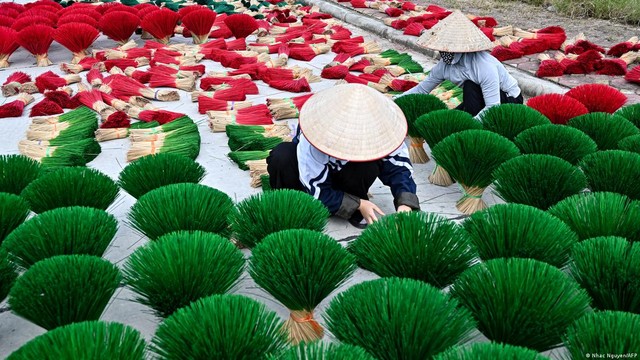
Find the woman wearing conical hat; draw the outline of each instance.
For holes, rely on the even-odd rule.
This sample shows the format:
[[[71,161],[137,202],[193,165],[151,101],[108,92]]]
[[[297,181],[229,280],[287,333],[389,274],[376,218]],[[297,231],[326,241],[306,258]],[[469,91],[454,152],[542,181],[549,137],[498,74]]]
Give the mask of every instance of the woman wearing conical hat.
[[[370,201],[367,195],[369,188],[377,178],[390,187],[397,211],[420,210],[407,147],[404,141],[407,134],[407,123],[402,111],[392,100],[372,88],[357,84],[343,84],[318,92],[308,99],[300,111],[298,128],[293,142],[280,144],[273,149],[267,159],[271,187],[275,189],[285,188],[305,191],[321,201],[332,214],[348,220],[353,225],[360,229],[377,220],[379,216],[384,214],[377,205]]]
[[[427,78],[415,87],[401,95],[420,93],[428,94],[444,80],[448,80],[463,88],[463,102],[457,109],[465,111],[478,118],[487,108],[504,103],[523,103],[521,91],[516,81],[499,61],[488,52],[493,46],[492,42],[486,37],[478,27],[459,11],[455,11],[450,15],[441,21],[432,28],[423,32],[418,40],[418,44],[426,48],[439,51],[442,59],[431,70]]]

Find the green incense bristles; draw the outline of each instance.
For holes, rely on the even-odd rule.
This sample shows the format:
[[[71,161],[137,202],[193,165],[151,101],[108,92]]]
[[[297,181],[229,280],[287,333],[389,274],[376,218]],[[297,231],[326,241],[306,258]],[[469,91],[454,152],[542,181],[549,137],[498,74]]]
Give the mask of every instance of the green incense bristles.
[[[146,344],[140,333],[132,327],[116,323],[108,323],[97,321],[87,321],[63,326],[50,331],[30,341],[9,356],[8,360],[50,359],[115,360],[144,360]]]
[[[136,301],[152,308],[159,317],[166,318],[178,309],[198,299],[212,295],[226,293],[236,284],[244,268],[244,258],[242,253],[227,239],[215,234],[198,231],[191,232],[179,231],[162,236],[158,240],[136,250],[129,258],[123,270],[126,284],[139,295]]]
[[[265,151],[273,149],[276,145],[281,144],[283,140],[279,137],[266,137],[259,133],[236,135],[229,137],[228,144],[229,148],[233,151]]]
[[[292,229],[278,232],[265,237],[252,251],[249,273],[256,283],[283,304],[291,313],[285,325],[291,343],[309,342],[323,338],[324,330],[313,317],[313,312],[320,302],[347,280],[356,268],[354,256],[350,254],[334,239],[319,232],[303,229]]]
[[[410,94],[398,98],[393,101],[400,107],[404,114],[408,125],[408,135],[414,137],[419,137],[420,135],[415,126],[416,119],[423,115],[434,111],[447,109],[447,105],[435,96],[428,94]]]
[[[11,193],[19,196],[25,187],[39,176],[41,170],[41,166],[37,161],[22,155],[0,155],[0,192]]]
[[[26,219],[30,212],[28,203],[21,197],[13,194],[0,192],[0,244],[2,244],[6,237]]]
[[[618,146],[620,150],[628,151],[640,154],[640,134],[638,135],[633,135],[625,138],[619,141]]]
[[[385,58],[389,58],[399,56],[402,54],[393,49],[387,49],[379,54],[379,56]]]
[[[84,123],[93,123],[97,124],[98,116],[96,112],[89,108],[85,106],[80,106],[77,108],[62,114],[55,116],[47,116],[37,117],[32,119],[33,123],[40,124],[49,124],[57,122],[66,122],[71,124]]]
[[[312,343],[304,343],[290,348],[278,356],[273,356],[268,359],[271,360],[355,360],[376,360],[363,349],[359,347],[346,344],[341,344],[317,342]]]
[[[598,146],[598,150],[607,150],[616,149],[619,141],[629,136],[639,134],[640,130],[636,127],[630,121],[619,115],[613,115],[606,113],[597,112],[575,117],[568,122],[568,126],[576,128],[582,131],[594,140]]]
[[[523,154],[543,154],[555,156],[564,159],[575,166],[584,156],[597,152],[597,145],[590,137],[578,129],[562,125],[548,124],[533,127],[522,132],[514,139],[514,143],[519,147]]]
[[[18,276],[15,265],[8,259],[10,258],[4,248],[0,247],[0,303],[5,299]]]
[[[75,206],[85,206],[105,210],[115,201],[119,191],[117,184],[106,175],[94,169],[75,167],[57,169],[41,176],[26,187],[21,194],[29,203],[35,214],[60,207]]]
[[[260,178],[262,191],[264,192],[273,190],[270,183],[270,179],[269,175],[261,175]]]
[[[613,114],[621,116],[632,122],[636,127],[640,128],[640,104],[632,104],[634,105],[623,106]]]
[[[252,248],[268,235],[282,230],[293,229],[308,229],[322,232],[327,224],[329,212],[321,202],[310,195],[300,191],[285,189],[279,189],[251,196],[237,204],[236,211],[232,214],[231,219],[235,239],[245,246]]]
[[[246,162],[252,160],[259,160],[266,159],[269,155],[270,151],[231,151],[228,155],[231,160],[236,163],[241,170],[250,170]]]
[[[7,237],[3,245],[11,254],[14,262],[24,268],[28,268],[40,260],[59,255],[83,254],[101,257],[104,253],[116,234],[118,222],[112,215],[102,210],[84,207],[64,207],[44,212],[38,216],[32,218],[21,225]]]
[[[150,191],[166,185],[178,183],[198,183],[204,178],[205,172],[204,168],[192,159],[183,156],[169,153],[146,156],[136,160],[125,167],[120,174],[118,183],[124,190],[137,199]]]
[[[467,341],[475,325],[469,311],[459,306],[459,302],[442,293],[436,288],[417,280],[396,278],[384,278],[358,284],[339,294],[332,300],[326,311],[326,321],[328,329],[340,342],[362,347],[378,360],[393,360],[397,359],[414,360],[428,359],[454,345]]]
[[[640,345],[640,339],[638,335],[640,332],[640,315],[622,312],[607,311],[588,314],[576,321],[567,331],[564,343],[566,348],[573,359],[582,359],[587,355],[595,354],[612,355],[610,358],[635,358]],[[593,355],[595,359],[597,355]]]
[[[470,346],[459,346],[453,347],[446,351],[434,357],[434,360],[548,360],[548,358],[541,355],[535,351],[522,347],[514,346],[506,344],[490,343],[476,343]]]
[[[530,206],[518,204],[499,204],[472,215],[462,223],[464,229],[469,235],[473,244],[477,250],[481,259],[485,261],[497,258],[507,258],[511,257],[536,259],[560,268],[564,267],[569,260],[569,256],[572,246],[578,241],[578,237],[565,223],[543,211]]]
[[[35,264],[20,277],[10,291],[8,303],[14,313],[48,330],[71,323],[90,320],[98,320],[119,284],[121,278],[117,267],[105,260],[94,256],[84,255],[62,255],[43,260]]]
[[[632,244],[622,237],[598,237],[583,241],[575,246],[572,252],[573,263],[571,265],[571,273],[577,281],[589,294],[593,300],[592,307],[602,310],[616,310],[636,313],[640,313],[640,244],[636,243]]]
[[[571,279],[560,270],[548,264],[530,259],[494,259],[477,265],[464,272],[453,285],[450,293],[460,301],[465,308],[469,309],[478,322],[478,329],[491,341],[526,347],[539,351],[546,351],[561,344],[561,337],[570,324],[588,311],[590,299],[584,290],[580,289],[577,283]]]
[[[476,252],[472,249],[469,237],[461,228],[452,221],[434,213],[413,212],[409,213],[398,213],[384,217],[367,227],[357,239],[349,245],[349,251],[355,254],[360,267],[373,272],[382,277],[395,277],[410,278],[423,281],[438,288],[443,288],[451,284],[459,274],[470,266],[476,256]]]
[[[217,359],[234,360],[265,359],[268,355],[280,353],[286,347],[286,336],[282,331],[283,324],[276,313],[267,309],[264,305],[247,297],[236,295],[214,295],[194,302],[178,310],[164,321],[160,325],[152,342],[152,349],[158,355],[159,359]]]
[[[631,241],[640,241],[640,202],[631,200],[626,196],[614,193],[604,192],[596,192],[575,195],[560,202],[549,209],[549,213],[564,221],[578,236],[580,240],[603,236],[618,236],[626,238]]]
[[[588,180],[589,187],[592,191],[611,192],[619,193],[625,195],[634,200],[640,200],[640,154],[626,151],[616,150],[610,150],[608,151],[601,151],[590,155],[584,158],[579,164],[585,175]]]
[[[467,130],[448,136],[432,149],[432,155],[437,163],[449,173],[451,177],[461,185],[464,196],[457,204],[457,208],[466,215],[487,207],[481,198],[485,188],[493,182],[493,172],[504,162],[519,155],[519,150],[513,143],[503,136],[484,130]]]
[[[536,126],[550,124],[550,120],[538,111],[532,108],[522,104],[503,104],[491,107],[481,115],[481,121],[485,130],[491,131],[499,134],[510,140],[512,140],[523,131]]]
[[[587,179],[579,168],[562,159],[549,155],[530,154],[518,156],[504,163],[494,172],[493,176],[495,177],[494,190],[499,197],[507,202],[529,205],[545,210],[560,201],[568,197],[579,193],[587,187]]]
[[[399,61],[397,65],[405,70],[406,73],[414,74],[416,73],[420,73],[424,71],[423,67],[417,62],[409,57],[408,57]]]
[[[228,195],[214,188],[198,184],[186,183],[181,183],[164,186],[151,191],[142,196],[132,207],[128,217],[134,229],[154,240],[168,233],[183,230],[198,230],[228,236],[230,232],[228,218],[233,209],[233,202]]]

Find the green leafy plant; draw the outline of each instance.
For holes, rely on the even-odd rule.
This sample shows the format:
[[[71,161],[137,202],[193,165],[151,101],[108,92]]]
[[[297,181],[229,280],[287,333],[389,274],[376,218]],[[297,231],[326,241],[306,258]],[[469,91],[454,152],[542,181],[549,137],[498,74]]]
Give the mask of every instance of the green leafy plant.
[[[120,174],[118,183],[124,190],[137,199],[150,191],[166,185],[178,183],[198,183],[204,178],[205,170],[202,166],[190,158],[171,153],[161,153],[159,154],[145,156],[134,161],[124,168]]]
[[[269,234],[288,229],[306,229],[318,231],[323,231],[328,221],[329,212],[321,202],[310,195],[300,191],[284,189],[280,189],[253,195],[238,203],[236,209],[231,218],[235,240],[248,247],[253,247]]]
[[[25,187],[40,175],[41,166],[37,161],[22,155],[0,155],[0,192],[10,193],[19,196]]]
[[[115,201],[119,191],[117,184],[106,175],[96,170],[82,167],[71,167],[54,170],[41,176],[32,182],[20,193],[29,203],[31,208],[35,213],[39,213],[61,207],[74,206],[85,206],[105,210]]]
[[[0,245],[7,236],[26,219],[30,212],[28,203],[21,197],[13,194],[0,192]]]
[[[230,233],[228,216],[233,210],[233,202],[228,195],[214,188],[198,184],[186,183],[178,183],[164,186],[151,191],[142,196],[132,207],[128,217],[132,227],[153,240],[167,233],[182,230],[199,230],[219,234],[227,237]]]
[[[348,249],[356,256],[359,266],[373,272],[382,277],[396,277],[411,278],[422,281],[439,288],[443,288],[451,284],[459,274],[470,266],[476,256],[476,252],[472,247],[468,234],[452,221],[433,213],[411,212],[409,213],[398,213],[384,217],[367,227],[357,239],[349,245]]]
[[[567,264],[572,246],[578,242],[578,237],[564,222],[542,210],[530,206],[519,204],[499,204],[472,215],[462,223],[464,229],[469,235],[473,244],[477,250],[481,259],[485,261],[498,258],[530,258],[545,262],[551,265],[561,268]]]
[[[533,350],[522,347],[514,346],[506,344],[490,343],[476,343],[470,346],[459,346],[453,347],[446,351],[436,356],[433,360],[522,360],[547,360],[548,358],[541,355]]]
[[[514,139],[514,143],[519,147],[523,154],[543,154],[555,156],[564,159],[575,166],[584,156],[597,152],[597,145],[590,137],[580,130],[567,126],[550,124],[548,125],[542,125],[533,127],[522,132]]]
[[[346,344],[338,344],[330,343],[314,342],[312,343],[302,343],[299,345],[290,348],[278,356],[273,356],[268,359],[273,360],[323,360],[327,359],[336,360],[376,360],[362,348]]]
[[[551,124],[550,120],[540,112],[531,107],[521,104],[500,104],[502,105],[493,106],[486,110],[481,116],[481,121],[484,129],[490,131],[497,133],[512,141],[517,136],[524,131],[535,126]]]
[[[584,354],[589,354],[593,353],[602,354],[612,354],[619,355],[636,353],[638,348],[640,348],[640,340],[637,335],[640,333],[640,315],[631,313],[612,311],[605,311],[589,314],[577,320],[567,331],[564,343],[569,353],[575,359],[583,358]]]
[[[196,301],[178,310],[164,321],[159,327],[152,341],[152,349],[160,359],[215,359],[238,360],[259,360],[282,351],[286,345],[286,336],[282,330],[283,324],[276,313],[269,310],[262,304],[249,298],[237,295],[214,295]]]
[[[140,333],[132,327],[116,323],[108,323],[97,321],[88,321],[66,325],[47,332],[28,342],[9,356],[7,360],[54,359],[81,359],[104,360],[144,360],[146,344]]]
[[[40,261],[32,266],[19,278],[11,289],[8,302],[13,312],[22,317],[48,330],[76,322],[99,319],[111,297],[120,283],[121,276],[116,266],[105,260],[94,256],[84,255],[60,255]]]
[[[125,282],[138,296],[136,301],[151,307],[161,318],[166,318],[177,310],[200,298],[228,292],[237,282],[244,268],[244,255],[229,240],[218,235],[199,231],[188,232],[180,231],[165,235],[141,248],[137,249],[129,258],[123,269]]]
[[[569,126],[576,128],[582,131],[594,140],[598,146],[598,150],[607,150],[616,149],[619,141],[629,136],[635,135],[640,133],[640,129],[636,127],[628,120],[621,116],[599,112],[591,113],[573,118],[568,123]]]
[[[571,273],[577,281],[589,294],[592,298],[594,307],[601,310],[616,310],[636,313],[640,313],[640,243],[631,244],[625,238],[612,237],[599,237],[586,240],[574,246],[572,253]]]
[[[356,269],[355,258],[332,238],[319,232],[305,229],[289,229],[270,234],[263,239],[252,251],[249,272],[256,283],[283,304],[290,312],[290,317],[284,324],[290,343],[309,342],[321,339],[325,331],[314,318],[313,313],[318,304],[348,279]]]
[[[568,197],[579,193],[587,187],[587,179],[580,169],[572,165],[568,162],[555,156],[535,154],[520,155],[504,163],[494,171],[494,191],[502,199],[510,203],[518,203],[533,206],[545,210],[560,201]]]
[[[451,294],[460,301],[462,305],[469,309],[478,322],[478,329],[489,339],[496,342],[526,347],[539,351],[546,351],[559,345],[563,334],[569,325],[589,310],[590,299],[585,291],[579,288],[578,284],[558,269],[548,264],[530,259],[494,259],[475,266],[461,274],[451,289]]]
[[[475,324],[468,310],[460,307],[457,301],[442,293],[438,289],[418,280],[395,278],[383,278],[358,284],[339,294],[332,300],[326,311],[326,321],[328,329],[340,342],[362,347],[375,358],[383,360],[402,359],[408,360],[428,359],[450,347],[468,340]]]
[[[640,222],[636,219],[640,219],[640,202],[631,200],[626,196],[614,193],[603,192],[576,194],[549,208],[549,213],[564,221],[578,236],[580,240],[603,236],[618,236],[626,238],[631,241],[640,241]]]
[[[640,154],[619,150],[609,150],[595,153],[585,157],[579,164],[585,175],[588,181],[589,187],[592,191],[609,192],[619,193],[625,195],[634,200],[640,200]]]

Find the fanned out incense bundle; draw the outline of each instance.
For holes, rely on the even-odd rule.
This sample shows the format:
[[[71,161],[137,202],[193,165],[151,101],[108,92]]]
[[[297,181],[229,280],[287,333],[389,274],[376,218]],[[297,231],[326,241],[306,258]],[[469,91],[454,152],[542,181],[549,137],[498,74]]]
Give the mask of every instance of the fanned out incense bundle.
[[[544,125],[550,123],[549,119],[533,108],[520,104],[502,104],[490,108],[481,115],[481,121],[485,130],[491,131],[503,136],[512,141],[518,134],[525,130],[535,126]]]
[[[59,208],[45,212],[26,221],[7,237],[3,245],[12,256],[14,263],[22,268],[27,269],[39,261],[58,255],[90,255],[101,257],[104,253],[116,234],[118,223],[114,216],[105,211],[86,207],[73,206]]]
[[[481,130],[483,125],[468,113],[458,110],[437,110],[417,117],[415,124],[416,132],[424,139],[431,149],[432,149],[445,138],[450,135],[461,131],[474,129]],[[428,178],[432,184],[446,187],[452,185],[453,181],[447,171],[436,163],[433,171]]]
[[[626,103],[627,97],[617,89],[607,85],[601,84],[585,84],[576,87],[567,92],[565,95],[576,99],[585,105],[590,112],[604,112],[612,114]]]
[[[97,321],[86,321],[62,326],[46,333],[28,342],[10,355],[7,359],[16,360],[55,358],[60,359],[84,359],[95,358],[96,354],[109,359],[120,359],[141,360],[145,359],[145,350],[146,344],[141,334],[132,327],[113,322],[109,323]]]
[[[217,14],[207,8],[202,8],[202,9],[191,12],[181,18],[182,24],[190,31],[194,44],[201,44],[206,43],[214,23]]]
[[[0,155],[0,192],[12,194],[16,195],[20,195],[24,188],[34,180],[41,174],[41,165],[32,159],[22,155]]]
[[[514,143],[519,147],[523,154],[543,154],[555,156],[565,160],[573,165],[577,165],[582,158],[597,151],[597,145],[587,134],[573,127],[551,124],[532,127],[522,132],[514,139]]]
[[[0,26],[0,68],[6,68],[10,65],[8,60],[11,55],[17,50],[20,45],[17,41],[17,31],[10,28],[4,26]]]
[[[236,211],[232,215],[230,220],[234,234],[234,239],[241,244],[251,248],[255,246],[268,235],[282,230],[293,229],[307,229],[317,231],[322,231],[326,225],[329,215],[327,210],[320,201],[305,193],[293,190],[282,189],[260,194],[253,195],[236,205]],[[298,210],[294,212],[289,210],[293,208]]]
[[[320,302],[347,280],[356,269],[355,258],[332,238],[319,232],[303,229],[291,229],[274,233],[265,237],[252,251],[249,272],[256,283],[283,304],[290,312],[290,317],[285,323],[283,331],[288,334],[290,343],[310,342],[321,339],[325,331],[314,318],[313,312]]]
[[[593,307],[600,310],[612,310],[623,311],[636,314],[640,313],[640,301],[638,265],[640,265],[640,244],[631,242],[621,237],[609,236],[611,237],[597,237],[586,240],[574,246],[572,254],[571,274],[582,287],[587,290],[593,301]]]
[[[460,301],[461,305],[470,310],[478,323],[478,329],[491,341],[526,347],[542,352],[558,346],[562,341],[561,336],[569,325],[589,311],[590,299],[586,292],[580,288],[578,284],[560,270],[548,264],[536,260],[514,258],[504,259],[500,258],[487,261],[470,268],[461,275],[453,285],[450,294]]]
[[[587,114],[589,111],[580,101],[568,96],[560,94],[545,94],[530,98],[527,102],[527,106],[531,107],[537,110],[549,119],[554,124],[565,124],[570,120],[575,117]]]
[[[54,170],[39,177],[28,185],[21,194],[30,204],[31,209],[36,213],[40,213],[49,210],[61,207],[74,206],[85,206],[105,210],[116,198],[119,190],[115,182],[107,176],[96,170],[87,168],[75,167],[67,167]],[[69,191],[70,187],[74,191]]]
[[[640,154],[640,133],[639,135],[635,135],[627,137],[619,141],[618,145],[619,149],[626,151],[634,152]]]
[[[527,360],[550,360],[546,357],[541,355],[535,351],[524,347],[515,346],[497,343],[476,343],[469,346],[456,346],[451,348],[446,351],[435,356],[433,360],[506,360],[510,359]]]
[[[631,104],[633,105],[628,105],[621,108],[614,113],[616,115],[622,116],[633,123],[636,127],[640,128],[640,104]]]
[[[640,224],[637,220],[640,215],[640,202],[631,200],[624,195],[606,192],[576,194],[560,202],[549,209],[549,213],[565,222],[578,235],[580,240],[603,236],[618,236],[626,238],[630,241],[640,241]]]
[[[598,192],[612,192],[621,194],[627,196],[633,200],[640,200],[640,166],[640,154],[619,150],[610,150],[606,151],[601,151],[585,156],[579,164],[588,181],[588,186],[591,191]]]
[[[550,155],[532,154],[527,154],[519,156],[507,161],[497,168],[493,174],[494,178],[494,191],[502,199],[509,203],[518,203],[533,206],[542,210],[546,210],[560,201],[568,197],[582,192],[587,186],[587,178],[579,168],[562,159]]]
[[[71,61],[74,65],[87,56],[87,50],[99,36],[99,31],[94,27],[87,24],[77,22],[62,25],[58,24],[58,26],[52,35],[54,40],[72,52],[73,56]]]
[[[8,294],[18,276],[15,266],[9,259],[9,257],[5,249],[0,247],[0,301],[4,300]]]
[[[2,244],[6,237],[16,228],[25,221],[30,212],[28,203],[22,198],[20,196],[8,193],[0,192],[0,244]],[[1,295],[0,298],[4,298]]]
[[[52,63],[48,58],[48,51],[53,39],[52,35],[55,29],[45,25],[36,24],[32,24],[27,27],[19,31],[17,35],[16,42],[36,57],[37,66],[44,67],[52,65]]]
[[[454,345],[463,343],[469,339],[475,324],[469,311],[459,306],[458,302],[436,288],[417,280],[397,278],[384,278],[357,284],[336,296],[330,303],[326,311],[327,328],[340,342],[361,347],[374,357],[381,359],[393,359],[389,354],[395,354],[406,359],[427,359]],[[416,311],[415,304],[421,304],[420,311]],[[431,341],[420,341],[425,338]]]
[[[568,328],[565,337],[564,345],[573,358],[578,358],[593,351],[597,354],[633,354],[635,350],[640,344],[638,340],[634,335],[640,330],[640,315],[616,311],[604,311],[589,314],[578,320]]]
[[[109,262],[96,256],[82,255],[60,255],[40,261],[28,269],[16,282],[10,291],[8,303],[14,313],[48,330],[61,326],[77,322],[99,319],[111,297],[120,283],[121,276],[117,267]]]
[[[129,258],[124,268],[125,283],[138,294],[137,301],[151,307],[159,317],[166,318],[178,310],[201,298],[216,294],[223,294],[230,290],[238,281],[243,271],[245,262],[243,254],[227,239],[215,234],[198,231],[179,231],[165,235],[141,248],[137,249]]]
[[[261,302],[239,295],[214,295],[196,301],[180,309],[163,321],[156,332],[151,345],[152,351],[161,358],[186,358],[211,359],[221,355],[224,359],[259,359],[274,354],[279,354],[286,346],[286,336],[282,331],[283,323],[275,312],[268,310]]]
[[[179,20],[179,15],[176,13],[168,9],[160,9],[160,10],[152,12],[143,18],[142,19],[140,24],[141,28],[145,30],[155,38],[155,40],[162,44],[168,44],[170,39]]]
[[[566,224],[559,219],[539,209],[527,205],[513,204],[499,204],[473,214],[462,224],[464,229],[468,234],[481,259],[485,261],[498,258],[529,258],[545,262],[555,267],[562,268],[569,262],[571,247],[578,242],[578,237]]]
[[[432,149],[432,155],[438,164],[444,168],[454,180],[458,182],[463,192],[463,197],[456,203],[456,207],[464,214],[470,214],[487,207],[481,197],[485,188],[489,186],[493,180],[493,172],[504,162],[520,154],[518,148],[505,137],[485,130],[467,130],[448,136]]]
[[[609,150],[616,149],[619,141],[629,136],[640,134],[640,130],[636,127],[628,120],[621,116],[600,112],[595,113],[591,113],[573,118],[568,123],[569,126],[576,128],[591,137],[597,145],[599,150]]]
[[[359,266],[382,277],[399,277],[419,280],[438,288],[444,288],[452,283],[460,273],[470,267],[476,256],[475,250],[471,246],[470,237],[452,221],[433,213],[412,212],[410,213],[399,213],[387,216],[368,226],[358,238],[348,246],[348,250],[355,255]]]

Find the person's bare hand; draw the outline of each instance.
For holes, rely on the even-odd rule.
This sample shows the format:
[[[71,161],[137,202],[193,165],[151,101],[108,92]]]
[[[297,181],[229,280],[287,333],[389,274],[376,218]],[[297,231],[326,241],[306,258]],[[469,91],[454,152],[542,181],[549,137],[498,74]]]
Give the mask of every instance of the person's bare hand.
[[[367,200],[361,199],[360,201],[360,205],[358,209],[361,213],[363,217],[367,222],[368,224],[372,224],[374,222],[378,220],[376,213],[381,215],[385,215],[379,207],[372,202]]]
[[[400,212],[410,212],[413,210],[408,206],[404,205],[400,205],[401,206],[398,206],[397,210],[398,214]]]

